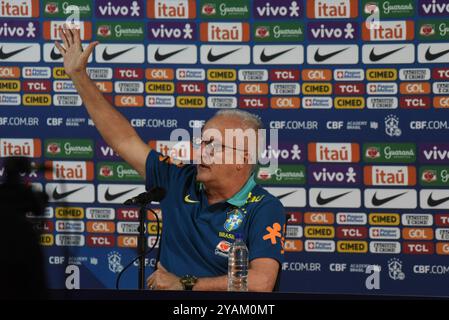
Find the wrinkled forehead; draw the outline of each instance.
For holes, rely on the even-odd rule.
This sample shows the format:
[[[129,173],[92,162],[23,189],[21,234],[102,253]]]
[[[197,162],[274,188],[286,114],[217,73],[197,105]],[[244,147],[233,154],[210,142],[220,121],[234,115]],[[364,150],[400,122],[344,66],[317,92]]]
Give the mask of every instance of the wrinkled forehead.
[[[215,138],[213,139],[222,141],[225,140],[226,132],[234,131],[237,129],[243,129],[243,125],[241,120],[237,118],[231,117],[222,117],[218,116],[213,118],[206,122],[206,123],[202,129],[202,135],[203,139],[208,140],[211,138]]]
[[[202,140],[207,141],[212,140],[230,146],[235,146],[241,149],[244,148],[256,147],[258,144],[258,131],[245,126],[241,119],[228,117],[218,117],[212,119],[206,123],[202,130]]]

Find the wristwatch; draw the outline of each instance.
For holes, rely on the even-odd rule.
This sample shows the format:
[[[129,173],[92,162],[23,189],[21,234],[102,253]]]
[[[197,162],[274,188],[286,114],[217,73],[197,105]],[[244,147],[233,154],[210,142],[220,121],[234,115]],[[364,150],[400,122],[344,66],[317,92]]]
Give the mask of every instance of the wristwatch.
[[[183,287],[183,290],[191,291],[197,282],[198,278],[194,276],[188,275],[186,275],[182,277],[181,276],[180,281]]]

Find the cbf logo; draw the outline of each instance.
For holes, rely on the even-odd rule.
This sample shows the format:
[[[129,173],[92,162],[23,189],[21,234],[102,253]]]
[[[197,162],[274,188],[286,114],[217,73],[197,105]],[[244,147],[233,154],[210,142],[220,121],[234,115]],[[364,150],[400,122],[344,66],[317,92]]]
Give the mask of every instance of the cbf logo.
[[[399,127],[399,119],[397,116],[393,115],[387,115],[385,119],[385,133],[391,137],[397,137],[401,136],[402,132],[400,128]]]
[[[388,273],[390,278],[394,280],[403,280],[405,279],[405,275],[402,269],[403,266],[401,261],[400,260],[396,258],[393,258],[388,261],[388,267],[389,271]]]
[[[123,269],[123,267],[121,263],[121,256],[118,252],[114,251],[113,251],[108,254],[108,266],[110,271],[114,273],[118,273],[122,271]]]
[[[243,221],[245,212],[244,211],[243,213],[244,209],[241,210],[237,208],[227,213],[227,218],[224,224],[224,227],[226,231],[231,232],[238,229]]]

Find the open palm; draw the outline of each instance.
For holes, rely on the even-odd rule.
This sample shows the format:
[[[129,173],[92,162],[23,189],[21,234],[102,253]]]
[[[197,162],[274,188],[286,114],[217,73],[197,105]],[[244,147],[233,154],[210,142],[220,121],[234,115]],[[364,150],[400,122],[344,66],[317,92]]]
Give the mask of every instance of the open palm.
[[[64,23],[64,27],[59,29],[59,34],[63,42],[63,46],[59,42],[55,42],[55,44],[58,49],[63,57],[64,63],[65,73],[71,77],[79,73],[85,72],[87,65],[88,59],[93,50],[98,43],[98,41],[93,42],[89,44],[87,48],[84,51],[81,44],[80,32],[80,28],[70,28]]]

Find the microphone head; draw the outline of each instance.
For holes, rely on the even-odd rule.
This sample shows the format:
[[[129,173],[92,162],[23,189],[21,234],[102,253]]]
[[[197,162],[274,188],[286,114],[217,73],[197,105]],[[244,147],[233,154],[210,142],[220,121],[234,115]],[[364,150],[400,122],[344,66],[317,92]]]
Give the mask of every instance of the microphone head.
[[[148,195],[151,199],[151,201],[159,202],[164,199],[166,194],[166,190],[164,188],[160,187],[154,187],[148,191]]]

